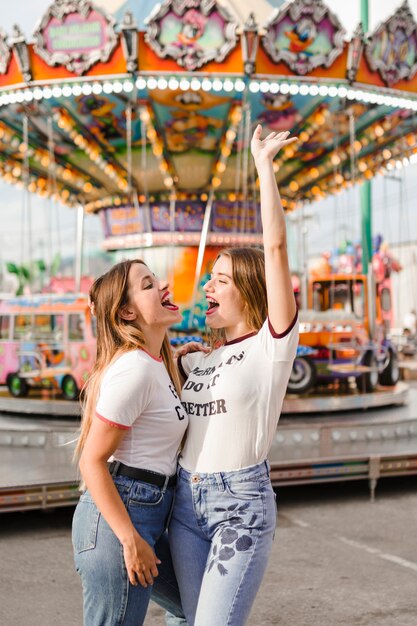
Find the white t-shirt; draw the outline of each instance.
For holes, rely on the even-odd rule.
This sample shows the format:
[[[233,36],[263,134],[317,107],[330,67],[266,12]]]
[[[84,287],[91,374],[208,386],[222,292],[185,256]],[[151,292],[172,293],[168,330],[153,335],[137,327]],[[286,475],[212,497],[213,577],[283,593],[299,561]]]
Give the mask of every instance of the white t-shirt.
[[[170,476],[176,472],[178,450],[183,436],[188,424],[188,418],[162,360],[154,358],[143,350],[133,350],[122,355],[108,367],[102,379],[96,411],[97,417],[126,431],[120,445],[115,451],[112,458],[130,466],[154,471]]]
[[[197,352],[183,356],[179,365],[187,379],[182,391],[181,398],[189,417],[189,425],[185,445],[180,458],[180,463],[187,471],[205,473],[236,470],[256,464],[266,459],[274,437],[298,342],[298,320],[296,316],[289,329],[281,335],[276,335],[267,320],[258,332],[228,343],[208,354]]]

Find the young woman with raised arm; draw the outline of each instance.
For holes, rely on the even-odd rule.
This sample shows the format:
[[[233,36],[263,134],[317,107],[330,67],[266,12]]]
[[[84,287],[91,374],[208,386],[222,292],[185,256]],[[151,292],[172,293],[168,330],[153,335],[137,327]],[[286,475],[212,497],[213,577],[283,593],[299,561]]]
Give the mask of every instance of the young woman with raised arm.
[[[197,352],[184,355],[178,362],[185,381],[181,398],[189,417],[189,428],[179,462],[178,480],[174,508],[169,530],[171,550],[185,615],[189,626],[243,626],[246,622],[266,568],[276,526],[276,505],[270,478],[267,456],[274,437],[298,341],[297,313],[288,262],[285,219],[273,169],[273,160],[279,150],[297,140],[286,133],[272,133],[262,140],[260,125],[254,132],[251,147],[259,178],[264,251],[251,248],[229,248],[219,254],[205,289],[208,305],[206,320],[211,333],[211,349],[209,353]]]

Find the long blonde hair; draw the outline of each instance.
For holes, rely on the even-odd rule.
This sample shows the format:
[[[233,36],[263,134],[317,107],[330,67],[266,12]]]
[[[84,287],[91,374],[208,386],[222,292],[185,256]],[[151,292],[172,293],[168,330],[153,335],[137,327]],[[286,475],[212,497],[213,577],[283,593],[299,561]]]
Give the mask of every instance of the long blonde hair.
[[[90,290],[90,299],[97,323],[97,342],[95,362],[87,381],[82,390],[81,396],[82,416],[80,432],[74,455],[78,458],[84,446],[92,421],[99,392],[101,380],[105,370],[110,363],[123,353],[137,349],[143,349],[145,345],[145,339],[143,333],[137,325],[124,319],[119,315],[120,309],[128,303],[128,278],[130,269],[134,263],[146,264],[140,259],[122,261],[112,267],[108,272],[96,279]],[[180,383],[177,370],[173,358],[168,333],[164,338],[161,350],[162,358],[168,373],[175,386],[178,393],[180,393]]]
[[[217,257],[216,261],[222,256],[226,256],[230,258],[232,263],[232,278],[242,298],[247,324],[253,330],[259,330],[262,326],[267,317],[268,312],[267,305],[267,291],[266,286],[264,252],[258,248],[229,248],[221,251]],[[209,343],[212,349],[225,343],[226,338],[224,329],[211,329],[209,336]]]

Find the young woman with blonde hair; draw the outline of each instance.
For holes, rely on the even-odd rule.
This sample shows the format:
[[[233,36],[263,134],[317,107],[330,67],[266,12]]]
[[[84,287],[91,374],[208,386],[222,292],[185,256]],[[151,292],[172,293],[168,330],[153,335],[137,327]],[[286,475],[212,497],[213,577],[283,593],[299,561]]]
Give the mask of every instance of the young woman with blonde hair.
[[[179,399],[179,382],[166,330],[181,319],[178,307],[171,303],[167,285],[157,280],[147,266],[139,259],[120,263],[95,281],[90,291],[91,305],[97,320],[97,355],[95,364],[85,388],[82,424],[76,452],[82,477],[87,489],[81,496],[73,519],[73,543],[76,568],[82,579],[84,602],[84,625],[89,626],[138,626],[143,623],[154,583],[163,568],[170,570],[169,554],[160,552],[158,543],[163,535],[172,506],[176,474],[178,449],[189,421]],[[175,579],[164,589],[165,607],[181,616],[175,601]],[[177,624],[185,622],[172,620]]]
[[[273,159],[280,149],[296,140],[287,133],[272,133],[262,140],[259,125],[254,133],[251,146],[259,178],[264,251],[246,248],[225,250],[218,256],[205,289],[208,305],[206,321],[211,333],[211,351],[207,354],[196,352],[183,356],[179,362],[185,382],[181,397],[190,421],[185,444],[180,457],[176,498],[169,530],[170,545],[184,612],[189,626],[241,626],[245,624],[265,570],[272,545],[276,522],[276,507],[266,458],[273,440],[298,342],[297,313],[287,256],[285,220],[273,168]]]

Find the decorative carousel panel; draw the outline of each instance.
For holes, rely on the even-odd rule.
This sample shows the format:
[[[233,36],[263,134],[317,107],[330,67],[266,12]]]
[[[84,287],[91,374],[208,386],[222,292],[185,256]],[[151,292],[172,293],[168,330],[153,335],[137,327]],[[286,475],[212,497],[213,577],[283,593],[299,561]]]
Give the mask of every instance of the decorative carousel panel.
[[[407,3],[405,1],[394,15],[378,27],[365,46],[365,56],[371,69],[378,72],[389,87],[403,79],[411,80],[417,72],[417,25]]]
[[[165,0],[148,19],[148,31],[144,37],[153,50],[162,58],[169,57],[173,59],[181,66],[190,71],[196,70],[211,61],[222,62],[226,57],[237,45],[237,24],[224,6],[219,6],[215,0]]]
[[[146,222],[144,214],[144,211],[137,207],[129,205],[122,205],[120,206],[103,209],[100,213],[103,226],[103,230],[105,237],[130,235],[132,234],[143,233],[146,229]]]
[[[321,66],[330,67],[336,58],[343,52],[345,31],[335,14],[330,11],[321,0],[295,0],[287,3],[273,14],[266,25],[267,32],[261,39],[262,45],[272,60],[276,63],[283,61],[298,75],[304,75]]]
[[[11,50],[7,43],[7,38],[5,33],[0,29],[0,74],[4,74],[7,72],[11,55]]]
[[[183,232],[201,232],[203,222],[205,206],[203,202],[195,200],[190,201],[176,201],[175,206],[172,210],[169,201],[162,201],[151,205],[151,218],[152,230],[155,232],[164,232],[168,231]]]
[[[101,9],[97,7],[89,0],[55,0],[41,20],[34,34],[35,44],[35,50],[50,66],[63,65],[70,71],[80,75],[84,74],[88,69],[99,61],[104,62],[108,61],[118,42],[114,27],[115,21]]]
[[[209,184],[211,170],[232,104],[231,96],[218,95],[202,91],[160,90],[155,90],[150,93],[150,101],[155,119],[155,127],[158,133],[163,139],[169,161],[178,177],[178,188],[191,190],[203,188]]]

